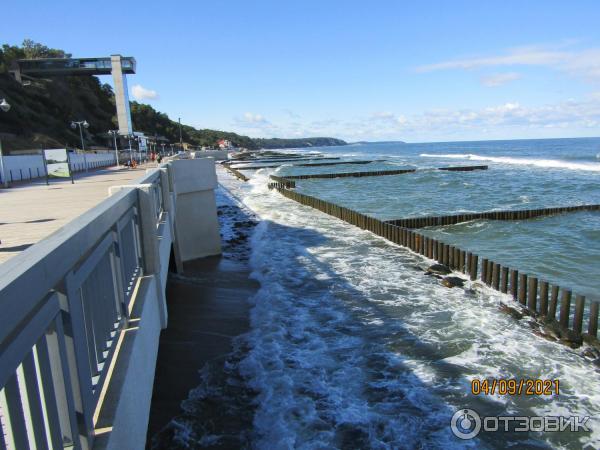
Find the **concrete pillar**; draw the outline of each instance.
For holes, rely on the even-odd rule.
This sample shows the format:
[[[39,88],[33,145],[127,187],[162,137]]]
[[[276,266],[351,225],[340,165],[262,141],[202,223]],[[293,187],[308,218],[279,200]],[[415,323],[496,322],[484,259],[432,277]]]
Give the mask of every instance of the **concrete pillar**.
[[[124,135],[132,134],[132,126],[127,83],[126,76],[122,71],[122,59],[121,55],[111,55],[112,74],[113,78],[115,98],[117,113],[119,132],[119,134]]]
[[[169,163],[169,173],[175,198],[175,246],[182,262],[221,253],[220,235],[214,190],[217,186],[217,182],[214,159],[210,158],[202,159],[175,160]]]

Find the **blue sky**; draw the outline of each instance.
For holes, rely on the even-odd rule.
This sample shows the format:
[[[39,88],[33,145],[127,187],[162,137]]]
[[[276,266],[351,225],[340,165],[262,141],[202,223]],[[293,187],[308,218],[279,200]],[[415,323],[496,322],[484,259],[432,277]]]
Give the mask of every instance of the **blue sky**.
[[[137,57],[139,71],[128,79],[131,95],[195,127],[230,130],[256,137],[334,136],[349,140],[403,140],[412,142],[553,137],[600,136],[600,2],[596,1],[311,1],[121,1],[89,2],[31,0],[25,3],[11,2],[3,6],[1,43],[19,44],[25,37],[70,52],[75,56],[102,56],[114,53]]]

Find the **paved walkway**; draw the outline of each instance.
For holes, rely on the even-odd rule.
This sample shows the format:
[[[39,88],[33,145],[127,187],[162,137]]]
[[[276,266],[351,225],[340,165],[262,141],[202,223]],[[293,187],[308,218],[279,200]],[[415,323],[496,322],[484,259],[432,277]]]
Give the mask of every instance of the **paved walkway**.
[[[47,187],[44,179],[30,183],[16,185],[8,189],[0,189],[0,264],[46,237],[73,219],[107,198],[109,186],[127,184],[144,175],[146,168],[155,167],[154,163],[131,170],[111,168],[76,175],[74,184],[69,180],[51,181]]]

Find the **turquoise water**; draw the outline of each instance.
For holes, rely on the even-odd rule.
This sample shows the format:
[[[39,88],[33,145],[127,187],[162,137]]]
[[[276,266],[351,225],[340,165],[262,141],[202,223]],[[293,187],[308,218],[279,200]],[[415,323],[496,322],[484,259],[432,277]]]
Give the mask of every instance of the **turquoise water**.
[[[499,210],[513,210],[600,203],[600,139],[561,139],[487,142],[417,144],[381,143],[321,149],[324,153],[344,156],[350,159],[387,159],[383,162],[353,166],[339,166],[316,168],[282,167],[277,174],[323,173],[380,170],[407,167],[418,169],[415,173],[378,177],[298,180],[297,190],[385,220],[412,217]],[[592,298],[600,299],[600,212],[559,216],[531,221],[471,223],[428,230],[428,234],[496,261],[538,276]],[[490,169],[470,172],[439,171],[434,168],[463,165],[487,165]]]
[[[218,175],[223,186],[261,219],[253,234],[251,264],[254,277],[260,281],[260,291],[252,298],[251,331],[240,338],[246,354],[232,366],[255,395],[252,428],[247,431],[253,448],[499,449],[600,448],[600,376],[585,347],[573,349],[533,334],[528,316],[518,320],[504,313],[501,305],[515,305],[511,297],[467,280],[465,289],[449,289],[422,271],[429,261],[386,240],[286,198],[267,187],[269,173],[289,171],[305,173],[306,168],[250,171],[250,182],[242,183],[225,173]],[[598,187],[595,152],[600,140],[466,144],[469,152],[508,154],[508,147],[545,146],[552,155],[539,155],[533,163],[489,161],[489,172],[457,173],[434,172],[374,178],[310,180],[298,182],[299,190],[386,218],[413,216],[442,211],[446,213],[497,208],[528,208],[532,205],[598,202]],[[473,222],[427,231],[484,255],[567,286],[572,285],[590,296],[598,292],[598,215],[584,212],[517,222]],[[474,440],[459,440],[449,429],[454,412],[469,408],[484,416],[589,416],[589,432],[481,432]],[[421,156],[425,152],[463,151],[460,144],[403,145],[395,143],[319,149],[353,159],[384,158],[423,169],[453,164],[481,164],[479,160]],[[470,381],[490,378],[560,380],[560,395],[472,395]],[[560,150],[579,146],[581,155],[560,160]],[[365,166],[329,166],[326,171],[365,170]],[[235,400],[223,399],[224,408]]]

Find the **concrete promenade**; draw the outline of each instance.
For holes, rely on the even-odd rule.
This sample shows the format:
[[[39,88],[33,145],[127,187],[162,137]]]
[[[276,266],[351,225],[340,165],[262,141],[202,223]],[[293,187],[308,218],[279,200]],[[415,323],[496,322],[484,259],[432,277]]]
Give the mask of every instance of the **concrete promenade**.
[[[47,187],[45,179],[35,180],[30,183],[18,183],[7,189],[0,189],[0,264],[46,237],[73,219],[96,205],[107,197],[110,186],[127,184],[144,175],[147,168],[154,168],[157,164],[147,164],[134,169],[123,169],[109,168],[77,174],[73,185],[70,180],[51,180]]]

